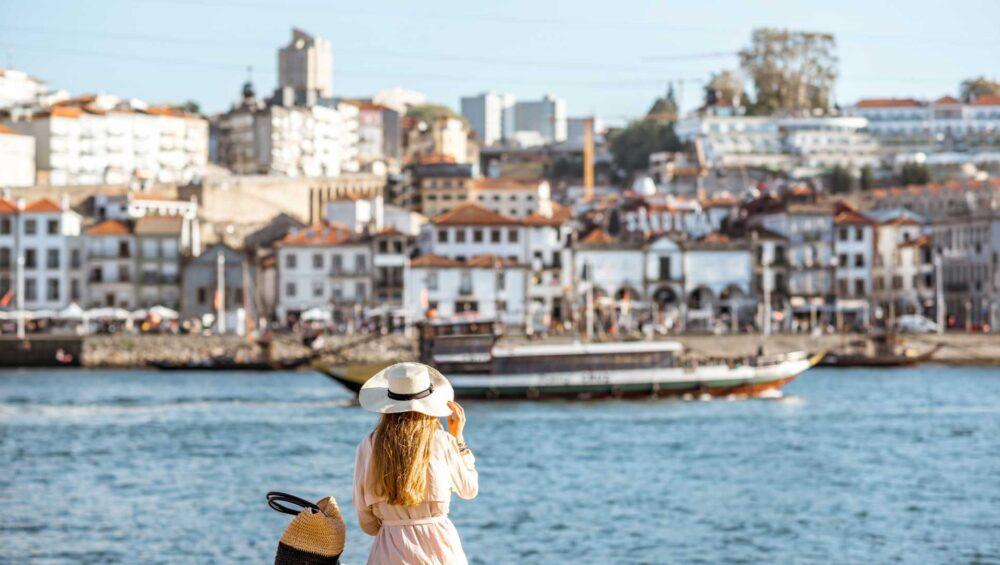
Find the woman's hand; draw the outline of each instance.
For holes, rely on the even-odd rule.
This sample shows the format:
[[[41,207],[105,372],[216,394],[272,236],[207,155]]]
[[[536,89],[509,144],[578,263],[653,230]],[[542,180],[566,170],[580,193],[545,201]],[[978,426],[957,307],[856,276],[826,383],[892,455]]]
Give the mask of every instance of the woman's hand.
[[[464,443],[463,433],[466,422],[466,417],[463,408],[457,403],[449,400],[448,405],[452,410],[452,414],[447,419],[449,433],[460,443]]]

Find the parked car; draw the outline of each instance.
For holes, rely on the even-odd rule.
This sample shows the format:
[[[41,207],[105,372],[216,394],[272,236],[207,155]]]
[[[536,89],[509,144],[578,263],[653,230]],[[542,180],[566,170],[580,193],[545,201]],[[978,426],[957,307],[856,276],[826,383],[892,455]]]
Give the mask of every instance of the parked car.
[[[936,333],[938,330],[938,325],[931,320],[925,317],[917,315],[903,315],[897,321],[897,327],[901,332],[910,333]]]

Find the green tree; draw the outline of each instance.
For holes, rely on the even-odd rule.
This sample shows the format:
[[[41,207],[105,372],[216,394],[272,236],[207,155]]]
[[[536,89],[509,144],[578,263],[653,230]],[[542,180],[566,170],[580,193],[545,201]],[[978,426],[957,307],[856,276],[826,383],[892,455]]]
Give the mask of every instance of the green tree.
[[[930,179],[929,169],[926,164],[911,162],[903,165],[900,175],[900,183],[904,185],[920,185],[927,184]]]
[[[441,118],[456,118],[465,121],[464,117],[458,114],[451,108],[447,106],[438,104],[424,104],[412,106],[408,109],[406,115],[425,122],[431,122]]]
[[[837,68],[838,60],[834,52],[837,44],[832,34],[765,28],[754,29],[751,38],[751,45],[739,53],[741,66],[746,76],[753,80],[755,95],[753,110],[758,114],[816,112],[826,112],[830,105],[830,97],[838,72]]]
[[[870,165],[864,165],[860,171],[860,187],[862,191],[870,191],[874,186],[874,179],[873,170]]]
[[[837,164],[831,171],[829,175],[830,189],[832,193],[841,194],[851,192],[853,188],[854,180],[853,176],[849,170]]]
[[[627,173],[648,168],[649,155],[654,152],[667,151],[677,151],[681,149],[681,144],[674,131],[673,124],[647,120],[633,121],[625,128],[610,134],[610,147],[616,166]]]
[[[195,101],[190,99],[185,102],[179,106],[179,108],[188,112],[195,114],[200,114],[200,105]]]
[[[646,115],[646,119],[655,121],[672,122],[676,120],[678,116],[678,108],[673,84],[670,84],[666,96],[657,98]]]
[[[977,98],[984,96],[1000,96],[1000,82],[988,79],[982,75],[977,77],[968,79],[962,82],[960,86],[960,95],[962,100],[967,103],[971,102]]]

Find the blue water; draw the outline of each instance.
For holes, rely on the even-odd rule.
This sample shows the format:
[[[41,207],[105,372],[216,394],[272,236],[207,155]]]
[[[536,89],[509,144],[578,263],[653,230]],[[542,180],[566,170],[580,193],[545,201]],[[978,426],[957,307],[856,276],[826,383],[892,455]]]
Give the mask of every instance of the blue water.
[[[1000,369],[926,367],[907,370],[812,371],[786,387],[784,399],[745,401],[619,401],[576,403],[469,403],[467,437],[479,460],[481,491],[476,501],[454,501],[452,516],[474,563],[891,563],[1000,563]],[[0,371],[0,563],[168,563],[267,562],[287,520],[264,505],[264,492],[279,489],[312,498],[335,495],[349,520],[346,563],[364,563],[370,539],[358,530],[350,504],[354,447],[375,421],[333,383],[315,373],[256,374],[65,371]]]

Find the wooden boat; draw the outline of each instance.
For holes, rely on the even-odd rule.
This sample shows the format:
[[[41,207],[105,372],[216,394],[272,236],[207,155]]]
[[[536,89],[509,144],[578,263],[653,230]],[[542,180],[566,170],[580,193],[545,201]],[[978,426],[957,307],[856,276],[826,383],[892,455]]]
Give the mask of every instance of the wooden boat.
[[[480,321],[424,323],[420,327],[420,361],[437,367],[448,377],[458,398],[500,399],[537,398],[655,397],[687,394],[732,395],[756,396],[783,386],[817,363],[822,356],[798,352],[763,356],[716,358],[699,358],[688,353],[680,343],[668,341],[501,345],[495,323]],[[373,373],[389,364],[379,364],[345,367],[317,366],[315,367],[355,393]]]
[[[878,367],[883,368],[912,366],[932,360],[934,355],[943,345],[938,344],[928,350],[920,351],[905,346],[894,333],[875,334],[871,338],[864,340],[857,340],[839,349],[827,353],[825,357],[820,361],[819,366],[826,367],[846,368],[855,367]]]

